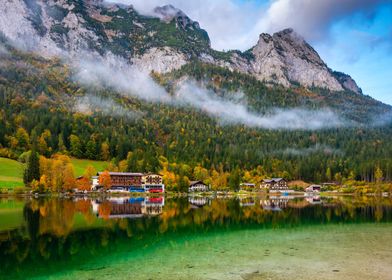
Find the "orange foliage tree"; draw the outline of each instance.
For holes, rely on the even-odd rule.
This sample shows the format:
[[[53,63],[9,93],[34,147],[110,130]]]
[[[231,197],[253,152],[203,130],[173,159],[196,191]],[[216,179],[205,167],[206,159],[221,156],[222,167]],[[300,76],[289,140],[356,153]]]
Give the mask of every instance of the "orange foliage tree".
[[[112,185],[110,174],[108,171],[103,171],[99,176],[99,185],[104,187],[105,190],[111,189]]]

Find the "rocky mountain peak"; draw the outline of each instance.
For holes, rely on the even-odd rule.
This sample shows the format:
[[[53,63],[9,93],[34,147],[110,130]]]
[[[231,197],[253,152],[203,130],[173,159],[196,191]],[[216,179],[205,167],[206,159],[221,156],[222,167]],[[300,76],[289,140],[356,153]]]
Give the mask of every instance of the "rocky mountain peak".
[[[306,40],[292,29],[288,28],[276,33],[272,35],[265,33],[261,34],[258,42],[255,47],[251,49],[255,59],[253,60],[250,72],[259,79],[269,83],[282,85],[287,87],[293,84],[299,84],[306,87],[316,87],[325,88],[334,91],[341,91],[345,89],[361,94],[361,91],[354,81],[348,76],[338,75],[331,71],[319,55],[306,41]]]
[[[156,22],[156,18],[140,14],[132,6],[111,4],[101,0],[9,0],[6,5],[0,5],[0,32],[11,41],[22,42],[27,50],[34,50],[49,56],[62,54],[64,51],[70,54],[77,54],[81,52],[92,52],[102,56],[109,53],[122,57],[144,69],[160,72],[168,72],[179,68],[195,59],[251,75],[269,84],[276,84],[288,87],[295,85],[324,88],[334,91],[341,91],[345,89],[358,93],[362,93],[352,78],[348,75],[330,70],[314,49],[299,35],[292,29],[286,29],[272,34],[262,33],[257,44],[248,52],[219,52],[211,48],[208,33],[200,28],[199,24],[191,19],[181,10],[171,5],[162,6],[154,9],[155,16],[162,20],[160,24]]]
[[[191,28],[200,29],[200,26],[198,22],[192,20],[181,10],[171,5],[164,5],[166,6],[157,7],[154,9],[154,13],[163,21],[168,23],[172,21],[173,19],[176,20],[177,25],[183,29]]]

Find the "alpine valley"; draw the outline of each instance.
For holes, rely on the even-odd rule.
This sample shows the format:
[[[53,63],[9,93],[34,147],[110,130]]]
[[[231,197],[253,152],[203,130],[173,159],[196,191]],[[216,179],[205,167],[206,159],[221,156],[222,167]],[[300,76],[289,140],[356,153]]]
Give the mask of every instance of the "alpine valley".
[[[110,161],[128,171],[173,173],[179,188],[188,185],[185,181],[191,178],[214,178],[213,185],[222,186],[235,182],[237,177],[275,177],[312,182],[340,181],[344,180],[375,181],[375,169],[383,170],[383,180],[392,180],[392,107],[376,100],[365,94],[349,75],[330,69],[313,48],[294,29],[286,29],[274,34],[261,34],[256,45],[247,51],[219,51],[212,49],[208,33],[182,11],[170,5],[158,7],[148,15],[142,15],[131,6],[88,0],[3,0],[0,6],[0,149],[0,156],[17,159],[36,144],[40,154],[49,157],[60,152],[77,158]]]

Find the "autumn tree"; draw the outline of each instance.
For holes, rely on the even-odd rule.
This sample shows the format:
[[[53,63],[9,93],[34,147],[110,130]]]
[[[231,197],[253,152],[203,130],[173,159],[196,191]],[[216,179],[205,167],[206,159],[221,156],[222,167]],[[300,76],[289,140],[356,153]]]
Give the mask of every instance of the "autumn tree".
[[[108,143],[107,142],[103,142],[105,143],[102,143],[101,148],[101,159],[104,161],[108,161],[110,158],[110,148]]]
[[[109,172],[107,171],[103,171],[105,172],[100,173],[98,181],[99,181],[99,185],[103,187],[105,190],[109,190],[112,186],[111,177]]]
[[[75,188],[76,186],[76,182],[75,178],[73,165],[70,163],[69,163],[65,165],[63,173],[63,190],[69,191]]]
[[[82,144],[78,136],[72,134],[70,137],[70,144],[71,148],[70,149],[71,155],[78,158],[82,158],[83,154],[82,153]]]
[[[29,148],[30,144],[30,138],[28,132],[23,128],[21,127],[17,129],[15,137],[17,141],[18,145],[21,149],[26,150]]]
[[[85,177],[81,177],[83,178],[79,178],[76,182],[76,188],[81,191],[90,191],[92,186],[91,184],[91,180]]]
[[[92,165],[88,165],[85,170],[83,176],[84,177],[88,179],[89,180],[91,180],[92,177],[96,175],[97,171],[96,170]]]
[[[383,171],[379,168],[381,167],[377,167],[375,171],[374,176],[376,183],[380,183],[382,181],[383,177]]]

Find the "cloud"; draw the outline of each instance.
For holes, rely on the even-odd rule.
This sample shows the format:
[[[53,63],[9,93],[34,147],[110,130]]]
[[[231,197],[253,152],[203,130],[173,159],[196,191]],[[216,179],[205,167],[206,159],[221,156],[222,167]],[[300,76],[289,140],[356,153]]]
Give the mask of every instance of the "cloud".
[[[388,112],[386,113],[382,113],[384,114],[374,116],[371,120],[370,123],[371,126],[380,127],[386,126],[392,124],[392,112]]]
[[[351,16],[360,14],[367,18],[371,18],[380,4],[389,3],[389,0],[319,0],[315,1],[311,0],[277,0],[272,2],[263,18],[257,23],[256,28],[268,31],[273,32],[289,27],[293,28],[308,40],[314,41],[323,40],[328,34],[333,23]]]
[[[330,29],[335,22],[352,17],[356,15],[361,15],[357,21],[361,24],[364,18],[368,20],[375,16],[378,6],[387,3],[391,0],[276,0],[255,1],[217,0],[212,1],[196,0],[191,1],[175,0],[105,0],[109,2],[120,2],[124,4],[131,4],[140,12],[150,15],[155,7],[170,4],[182,10],[193,19],[199,21],[201,25],[210,35],[213,47],[217,49],[238,49],[245,50],[251,47],[256,43],[259,34],[265,32],[272,33],[289,27],[293,28],[306,39],[313,42],[329,40]]]
[[[71,65],[73,65],[75,72],[73,78],[82,84],[93,87],[110,88],[115,90],[125,96],[131,95],[146,101],[157,102],[168,102],[171,98],[163,88],[156,84],[148,74],[130,65],[124,60],[109,53],[104,57],[95,56],[86,52],[81,58],[71,58]]]
[[[8,57],[10,54],[8,50],[5,46],[0,43],[0,57]]]
[[[173,96],[166,92],[162,87],[155,83],[149,75],[130,65],[120,58],[113,55],[107,55],[105,58],[83,55],[83,59],[78,62],[73,64],[74,70],[74,79],[84,85],[91,87],[107,87],[117,91],[120,94],[126,97],[135,97],[149,102],[158,103],[163,103],[171,106],[184,107],[188,107],[199,110],[216,119],[224,125],[231,124],[239,124],[247,126],[267,129],[306,130],[314,130],[344,126],[346,122],[330,110],[326,109],[314,111],[299,108],[287,110],[280,109],[276,109],[267,115],[260,115],[249,110],[243,93],[236,93],[226,94],[232,98],[222,98],[212,91],[205,88],[193,81],[183,81],[178,85]],[[83,110],[90,108],[85,106],[88,100],[84,100],[79,107]],[[103,104],[100,101],[94,103]]]
[[[262,115],[250,111],[246,105],[246,102],[236,102],[218,97],[214,92],[204,89],[192,82],[185,82],[180,86],[176,92],[177,100],[180,104],[188,105],[200,110],[217,119],[224,124],[240,124],[252,127],[267,129],[302,130],[314,130],[337,127],[344,126],[345,122],[331,110],[326,109],[313,111],[300,108],[290,109],[274,109],[270,114]]]
[[[321,144],[316,144],[316,145],[305,148],[287,148],[287,149],[276,152],[275,154],[280,154],[296,156],[308,156],[315,153],[322,153],[326,155],[334,155],[336,154],[341,155],[343,154],[341,150],[335,149],[327,145]]]
[[[212,47],[220,50],[237,49],[247,49],[258,40],[258,34],[251,37],[247,36],[257,20],[261,15],[261,8],[256,1],[246,1],[242,2],[231,0],[216,0],[212,1],[198,0],[187,1],[179,0],[150,0],[146,1],[142,0],[106,0],[106,2],[110,2],[126,4],[130,4],[134,6],[136,10],[146,15],[153,15],[153,9],[156,7],[170,4],[183,11],[192,19],[199,22],[202,28],[208,32],[212,43]]]
[[[77,99],[74,106],[73,110],[80,113],[89,115],[94,113],[98,113],[102,114],[106,116],[119,117],[125,118],[129,120],[134,120],[140,118],[144,114],[138,111],[132,110],[121,105],[116,102],[111,98],[106,98],[97,96],[95,95],[89,94],[84,96]]]

